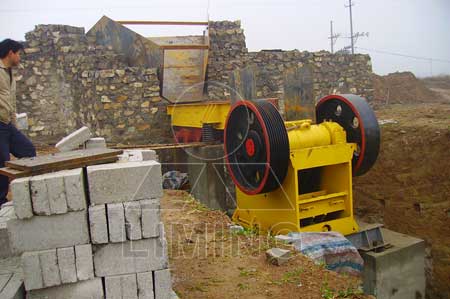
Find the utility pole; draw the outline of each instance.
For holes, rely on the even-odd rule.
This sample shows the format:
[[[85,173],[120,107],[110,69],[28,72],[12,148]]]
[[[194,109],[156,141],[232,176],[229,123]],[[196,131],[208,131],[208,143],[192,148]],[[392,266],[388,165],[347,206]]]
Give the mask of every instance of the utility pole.
[[[369,36],[369,32],[358,32],[354,33],[353,30],[353,26],[352,9],[352,5],[353,7],[355,3],[353,2],[352,4],[352,0],[348,0],[349,5],[345,5],[346,8],[349,8],[350,20],[350,37],[351,45],[343,48],[345,49],[343,50],[351,49],[351,54],[355,54],[355,45],[359,37],[367,37]]]
[[[330,39],[331,52],[333,55],[334,51],[334,45],[338,37],[340,37],[340,34],[334,34],[333,31],[333,21],[330,21],[330,35],[329,39]]]
[[[352,0],[349,0],[349,4],[348,6],[344,6],[349,8],[350,18],[350,31],[351,49],[351,53],[354,54],[354,39],[353,28],[352,13],[352,9],[353,3],[352,5]]]

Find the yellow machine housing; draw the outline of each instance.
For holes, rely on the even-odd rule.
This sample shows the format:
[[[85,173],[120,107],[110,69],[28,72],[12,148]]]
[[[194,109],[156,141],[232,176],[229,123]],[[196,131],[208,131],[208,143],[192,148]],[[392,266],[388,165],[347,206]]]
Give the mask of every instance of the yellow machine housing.
[[[290,152],[290,160],[286,177],[279,189],[271,192],[253,195],[249,195],[236,188],[237,208],[233,216],[233,220],[245,227],[275,234],[283,234],[293,231],[338,231],[345,235],[359,231],[353,216],[352,185],[352,158],[357,144],[347,142],[345,130],[336,122],[325,122],[315,125],[309,120],[284,122],[288,133]]]

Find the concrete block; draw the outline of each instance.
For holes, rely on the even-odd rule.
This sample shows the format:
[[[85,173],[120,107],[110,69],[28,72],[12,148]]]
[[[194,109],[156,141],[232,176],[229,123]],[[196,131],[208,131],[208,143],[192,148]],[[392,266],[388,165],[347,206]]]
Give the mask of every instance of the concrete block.
[[[113,243],[122,242],[126,241],[125,221],[124,208],[123,203],[116,203],[114,204],[107,204],[107,216],[108,220],[109,240]]]
[[[55,287],[48,288],[39,290],[34,290],[27,293],[27,299],[103,299],[104,297],[103,287],[101,278],[95,278],[95,279],[83,281],[71,284],[67,284]]]
[[[160,221],[159,228],[159,238],[158,238],[162,248],[162,259],[166,261],[168,261],[168,245],[165,233],[164,224],[161,222]]]
[[[24,282],[26,290],[39,289],[44,287],[43,278],[41,270],[39,255],[39,252],[25,252],[21,257],[21,261],[23,272]]]
[[[77,277],[79,281],[91,279],[94,277],[93,261],[93,257],[92,248],[91,244],[87,244],[83,245],[79,245],[75,246],[75,253],[76,265]],[[114,259],[110,261],[114,264]]]
[[[42,275],[44,287],[49,287],[56,286],[61,284],[61,279],[57,259],[57,253],[55,248],[50,250],[40,251],[39,254],[39,260],[41,268]]]
[[[146,272],[142,273],[137,273],[137,279],[138,295],[139,295],[138,299],[154,299],[153,284],[153,276],[152,272]]]
[[[86,209],[86,197],[84,184],[83,171],[82,167],[77,169],[69,170],[63,172],[65,189],[66,191],[67,206],[69,211],[80,211]]]
[[[154,238],[150,239],[145,239],[134,241],[128,241],[121,243],[110,243],[106,245],[94,245],[94,263],[95,275],[99,277],[137,273],[140,272],[145,272],[167,268],[168,261],[167,256],[163,254],[163,245],[158,238]]]
[[[140,202],[125,202],[124,205],[125,214],[126,236],[128,240],[138,240],[142,239],[142,235],[141,216],[142,216]]]
[[[94,137],[96,138],[91,138],[87,141],[85,142],[84,147],[86,149],[98,149],[98,148],[102,149],[106,149],[107,147],[105,138],[101,137]]]
[[[122,293],[121,276],[109,276],[105,277],[105,299],[122,299]]]
[[[152,160],[157,161],[158,159],[158,155],[157,157],[156,151],[152,150],[139,149],[136,149],[132,150],[125,150],[123,154],[128,162],[135,162],[148,161]]]
[[[161,165],[157,162],[153,161],[145,161],[143,162],[134,162],[107,164],[91,166],[87,167],[90,197],[92,205],[130,201],[153,198],[159,198],[163,196],[162,187]]]
[[[85,126],[81,128],[65,137],[57,143],[55,147],[61,152],[64,152],[76,149],[81,145],[83,145],[86,141],[90,139],[91,135],[91,133],[88,127]]]
[[[30,187],[30,177],[22,178],[13,180],[10,186],[13,199],[14,208],[16,216],[20,219],[32,218],[33,212],[31,200]]]
[[[18,273],[11,273],[7,274],[0,274],[0,298],[5,299],[23,299],[25,296],[25,291],[23,283],[22,275]],[[6,284],[2,285],[2,279]]]
[[[64,182],[64,178],[61,173],[57,172],[55,173],[50,173],[45,175],[45,182],[47,186],[48,200],[50,208],[50,214],[64,214],[68,212],[66,196]]]
[[[291,252],[288,250],[277,248],[272,248],[266,251],[266,257],[268,261],[272,264],[279,266],[289,261],[291,257]]]
[[[35,216],[29,219],[12,219],[7,222],[8,235],[10,240],[11,250],[15,253],[21,253],[27,251],[36,251],[63,247],[67,247],[77,245],[90,243],[86,211],[72,212],[61,215],[43,216]]]
[[[132,274],[128,275],[125,275],[121,276],[122,299],[138,299],[138,295],[137,282],[136,274]]]
[[[11,219],[15,219],[16,217],[13,206],[4,206],[0,211],[0,259],[6,258],[10,257],[14,255],[12,251],[10,246],[10,242],[7,227],[7,222]]]
[[[274,238],[278,241],[289,244],[293,243],[295,239],[287,235],[279,235],[275,236],[276,237]]]
[[[45,181],[45,175],[35,176],[30,178],[30,184],[32,204],[34,214],[39,215],[51,215],[49,200],[48,202],[48,196],[47,185]]]
[[[159,235],[160,210],[160,205],[159,200],[141,200],[140,203],[142,214],[141,223],[142,221],[142,238],[149,238],[158,237]]]
[[[90,228],[91,240],[92,244],[104,244],[108,243],[108,229],[106,213],[106,205],[97,205],[99,206],[89,207],[89,224]]]
[[[169,269],[166,269],[162,270],[154,271],[154,283],[155,295],[155,299],[172,299],[172,283],[171,279],[170,270]]]
[[[363,278],[363,286],[365,294],[373,295],[380,299],[397,299],[420,298],[425,298],[425,241],[406,235],[394,232],[386,229],[382,229],[385,242],[392,246],[380,252],[360,252],[364,261]]]
[[[77,273],[75,261],[75,254],[74,247],[68,247],[64,248],[58,248],[57,251],[58,265],[61,278],[61,281],[63,284],[68,283],[72,283],[77,282]]]

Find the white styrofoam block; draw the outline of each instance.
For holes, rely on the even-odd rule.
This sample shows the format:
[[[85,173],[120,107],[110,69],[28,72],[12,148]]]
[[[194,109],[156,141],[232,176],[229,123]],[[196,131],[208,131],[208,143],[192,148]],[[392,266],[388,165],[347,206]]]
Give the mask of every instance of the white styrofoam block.
[[[83,145],[86,141],[90,139],[91,135],[90,129],[85,126],[81,128],[72,133],[65,137],[57,143],[55,147],[61,152],[64,152],[76,149],[81,145]]]

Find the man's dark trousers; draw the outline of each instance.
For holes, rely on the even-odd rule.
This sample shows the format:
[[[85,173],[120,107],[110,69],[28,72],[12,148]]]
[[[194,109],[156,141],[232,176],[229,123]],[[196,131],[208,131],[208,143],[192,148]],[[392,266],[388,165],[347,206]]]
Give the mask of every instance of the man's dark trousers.
[[[32,157],[36,156],[36,152],[35,148],[29,139],[23,134],[12,124],[6,124],[0,121],[0,167],[4,167],[6,161],[9,161],[10,157],[10,153],[17,158]],[[8,192],[9,182],[8,177],[0,175],[0,206],[6,202],[6,197]]]

